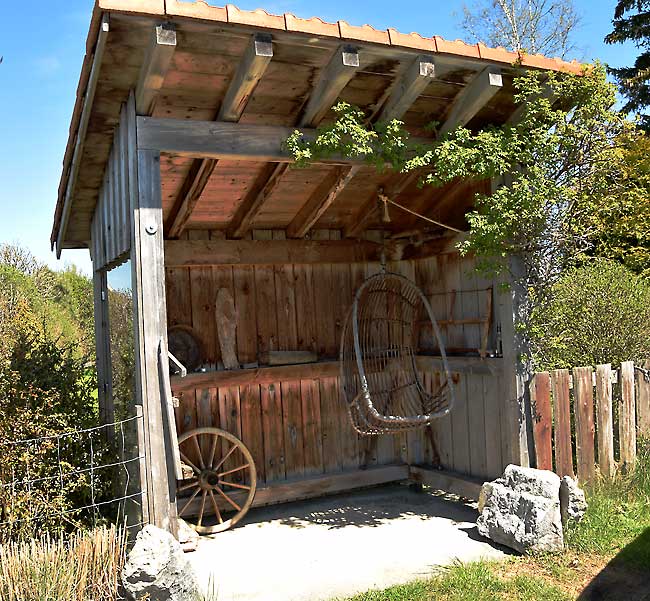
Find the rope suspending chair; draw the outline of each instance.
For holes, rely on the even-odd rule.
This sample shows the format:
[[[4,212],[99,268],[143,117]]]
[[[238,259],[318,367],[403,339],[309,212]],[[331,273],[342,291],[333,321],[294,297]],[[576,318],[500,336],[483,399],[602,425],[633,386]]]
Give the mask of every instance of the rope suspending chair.
[[[454,403],[454,387],[440,331],[427,298],[417,286],[403,275],[385,271],[385,255],[382,253],[382,271],[366,279],[357,291],[343,328],[340,347],[341,393],[354,429],[361,435],[393,434],[427,426],[434,420],[449,413]],[[426,389],[416,364],[422,321],[429,321],[441,356],[442,369],[431,390]]]

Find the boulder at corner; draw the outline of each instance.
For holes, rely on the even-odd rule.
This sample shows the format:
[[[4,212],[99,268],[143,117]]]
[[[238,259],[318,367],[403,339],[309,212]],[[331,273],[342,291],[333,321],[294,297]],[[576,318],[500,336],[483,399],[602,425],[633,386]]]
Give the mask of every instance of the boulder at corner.
[[[199,589],[194,571],[185,556],[180,544],[170,533],[148,524],[137,536],[135,544],[128,557],[122,572],[122,583],[130,599],[154,601],[191,601],[200,598]]]
[[[486,482],[482,488],[479,503],[480,516],[477,521],[478,532],[495,542],[512,548],[522,553],[539,552],[557,552],[563,549],[563,532],[559,500],[560,478],[552,472],[510,465],[505,470],[503,477],[491,482]]]
[[[560,501],[562,522],[564,527],[570,521],[580,522],[586,513],[587,508],[587,504],[584,491],[579,488],[575,480],[569,476],[564,476],[561,481],[560,489],[559,493]]]

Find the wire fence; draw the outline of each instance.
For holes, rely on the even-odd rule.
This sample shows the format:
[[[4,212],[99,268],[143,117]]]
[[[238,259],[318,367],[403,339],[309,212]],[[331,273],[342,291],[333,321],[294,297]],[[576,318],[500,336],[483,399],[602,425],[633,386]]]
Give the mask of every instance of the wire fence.
[[[109,424],[23,440],[0,441],[0,541],[37,534],[70,531],[81,526],[96,526],[110,522],[132,529],[142,526],[142,495],[139,472],[144,459],[138,448],[138,431],[142,426],[142,416],[138,415]]]

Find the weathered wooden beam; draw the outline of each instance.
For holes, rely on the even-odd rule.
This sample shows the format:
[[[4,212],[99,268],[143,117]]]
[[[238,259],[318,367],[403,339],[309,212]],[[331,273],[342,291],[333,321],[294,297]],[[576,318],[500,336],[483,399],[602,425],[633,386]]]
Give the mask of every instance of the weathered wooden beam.
[[[257,33],[253,36],[229,86],[219,111],[217,120],[235,122],[239,120],[251,96],[269,65],[273,56],[273,50],[272,37],[267,34]]]
[[[273,48],[271,35],[258,33],[253,35],[245,53],[229,86],[218,113],[217,121],[236,122],[240,119],[250,98],[270,63],[273,56]],[[185,227],[217,164],[216,159],[202,159],[194,161],[170,212],[167,222],[166,235],[170,237],[178,237]]]
[[[167,240],[165,244],[165,264],[167,268],[226,265],[261,265],[327,263],[343,263],[379,261],[381,253],[381,245],[371,241],[339,240],[192,240]],[[387,251],[391,259],[394,253],[399,253],[398,247],[388,244]]]
[[[233,238],[242,238],[251,227],[255,218],[261,209],[263,205],[280,183],[282,177],[288,168],[288,163],[271,163],[266,165],[256,179],[237,209],[227,231],[228,237]]]
[[[490,65],[473,78],[464,89],[460,91],[450,110],[446,119],[439,131],[439,137],[445,134],[457,127],[466,125],[490,100],[503,86],[501,70]]]
[[[334,104],[342,91],[352,78],[360,67],[359,55],[355,47],[344,45],[338,48],[322,71],[318,81],[311,94],[299,124],[304,127],[315,127],[319,123]]]
[[[349,166],[347,167],[335,167],[319,185],[288,226],[286,232],[288,238],[301,238],[305,236],[323,214],[327,210],[349,182],[359,172],[360,166]]]
[[[435,63],[433,57],[426,55],[419,55],[405,72],[395,85],[387,101],[378,118],[379,121],[389,121],[393,119],[401,119],[404,115],[435,77]]]
[[[152,114],[158,94],[162,86],[173,56],[177,43],[175,25],[168,23],[164,23],[153,28],[150,43],[146,51],[136,87],[136,110],[139,115],[148,115]]]
[[[57,258],[60,258],[70,215],[71,207],[81,160],[85,144],[85,139],[94,100],[104,53],[110,29],[108,14],[103,14],[101,22],[98,37],[92,61],[92,65],[89,77],[76,136],[75,146],[68,176],[64,201],[56,241],[56,248]]]

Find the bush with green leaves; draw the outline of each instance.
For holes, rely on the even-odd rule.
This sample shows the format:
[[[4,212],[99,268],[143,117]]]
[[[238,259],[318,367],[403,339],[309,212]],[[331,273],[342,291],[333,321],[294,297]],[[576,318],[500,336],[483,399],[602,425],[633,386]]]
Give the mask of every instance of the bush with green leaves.
[[[567,368],[580,365],[593,365],[631,360],[639,361],[650,358],[650,280],[634,273],[616,261],[600,259],[569,270],[554,284],[544,302],[537,303],[531,318],[531,339],[537,369]]]

